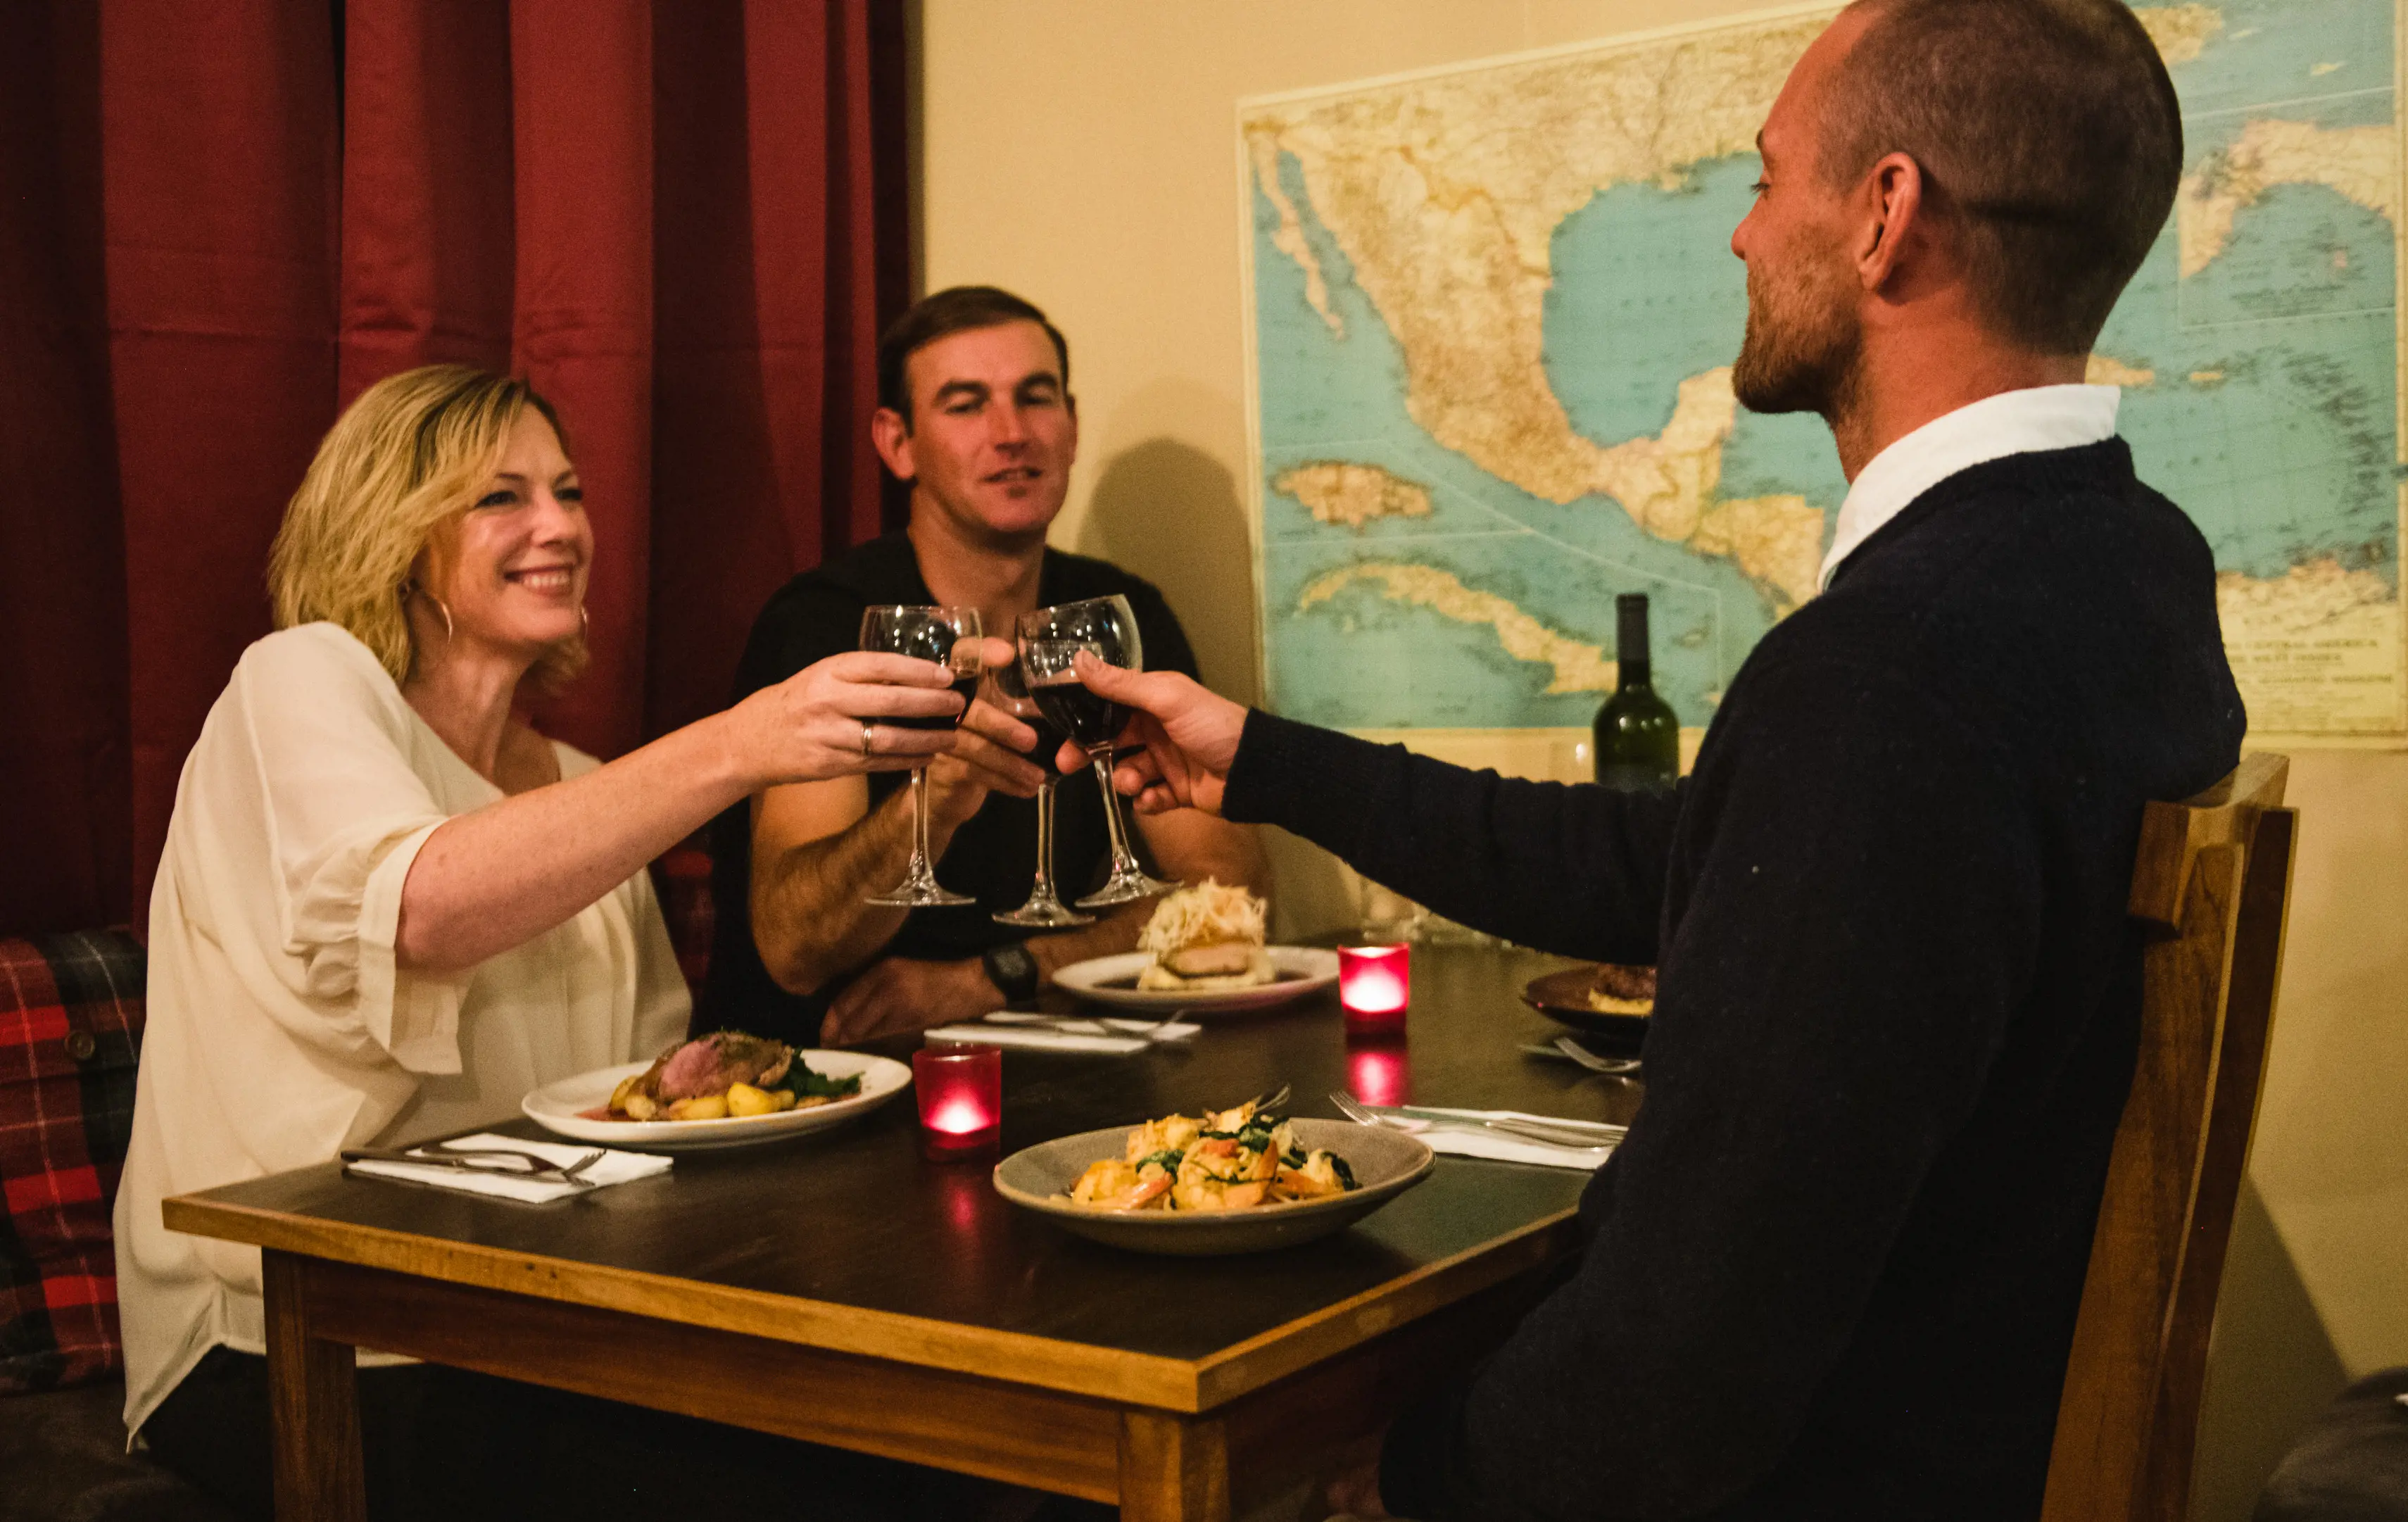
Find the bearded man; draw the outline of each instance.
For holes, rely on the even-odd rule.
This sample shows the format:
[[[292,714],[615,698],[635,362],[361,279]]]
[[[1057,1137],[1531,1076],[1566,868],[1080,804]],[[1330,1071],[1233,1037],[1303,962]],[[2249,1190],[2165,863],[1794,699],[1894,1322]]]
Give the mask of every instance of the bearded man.
[[[2189,796],[2235,765],[2245,719],[2221,647],[2209,549],[2180,510],[2135,479],[2112,389],[2081,385],[2089,347],[2171,208],[2182,157],[2176,96],[2146,34],[2117,0],[1866,0],[1843,12],[1799,60],[1762,129],[1759,199],[1731,240],[1748,268],[1749,317],[1734,388],[1751,409],[1822,414],[1851,481],[1817,597],[1764,638],[1729,687],[1689,778],[1670,799],[1499,780],[1237,708],[1174,676],[1082,669],[1091,687],[1141,711],[1120,782],[1150,811],[1183,806],[1286,826],[1444,913],[1543,949],[1661,967],[1642,1112],[1583,1200],[1587,1243],[1578,1269],[1471,1377],[1412,1408],[1331,1499],[1360,1515],[1449,1518],[2028,1518],[2036,1516],[2103,1176],[2137,1049],[2141,947],[2124,912],[2144,801]]]

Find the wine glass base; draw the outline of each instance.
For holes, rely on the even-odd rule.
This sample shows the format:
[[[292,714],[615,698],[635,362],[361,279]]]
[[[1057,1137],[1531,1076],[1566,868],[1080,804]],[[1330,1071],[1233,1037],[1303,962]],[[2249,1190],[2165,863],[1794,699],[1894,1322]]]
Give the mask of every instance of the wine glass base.
[[[975,897],[960,895],[933,884],[917,887],[906,884],[883,894],[868,896],[864,901],[876,906],[910,908],[970,906],[979,903]]]
[[[1125,875],[1116,874],[1096,892],[1075,900],[1076,907],[1082,909],[1109,908],[1168,893],[1184,885],[1180,882],[1156,880],[1138,870]]]
[[[1020,927],[1050,928],[1081,926],[1095,923],[1095,916],[1078,912],[1056,900],[1032,901],[1011,911],[996,912],[990,916],[995,923]]]

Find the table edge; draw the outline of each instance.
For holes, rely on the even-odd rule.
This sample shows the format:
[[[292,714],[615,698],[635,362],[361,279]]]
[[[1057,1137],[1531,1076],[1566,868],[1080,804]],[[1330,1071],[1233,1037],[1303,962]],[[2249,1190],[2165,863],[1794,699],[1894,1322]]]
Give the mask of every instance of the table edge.
[[[1576,1211],[1570,1207],[1200,1358],[1188,1359],[828,1302],[261,1209],[194,1196],[175,1196],[161,1203],[166,1228],[303,1256],[708,1328],[1178,1413],[1200,1414],[1430,1314],[1568,1251]]]
[[[1577,1243],[1577,1206],[1552,1213],[1481,1244],[1430,1263],[1373,1288],[1271,1328],[1195,1361],[1200,1410],[1209,1410],[1362,1344],[1570,1253]]]

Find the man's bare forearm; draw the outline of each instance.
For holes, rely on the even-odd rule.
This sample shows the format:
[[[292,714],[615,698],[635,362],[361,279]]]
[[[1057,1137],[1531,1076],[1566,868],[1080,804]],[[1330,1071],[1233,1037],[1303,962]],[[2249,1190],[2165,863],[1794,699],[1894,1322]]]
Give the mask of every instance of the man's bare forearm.
[[[790,993],[809,994],[873,956],[899,929],[909,911],[869,904],[867,897],[898,882],[910,859],[912,833],[910,789],[899,789],[848,827],[834,834],[786,848],[767,861],[756,855],[752,868],[751,915],[755,944],[772,979]]]
[[[1057,969],[1080,961],[1125,952],[1135,948],[1140,934],[1160,899],[1148,898],[1117,907],[1102,913],[1095,925],[1034,938],[1026,942],[1042,982],[1049,984]]]
[[[1165,870],[1193,883],[1210,876],[1268,895],[1270,889],[1268,867],[1253,829],[1212,821],[1208,828],[1192,828],[1174,838],[1161,825],[1140,825]],[[1148,898],[1113,909],[1093,926],[1028,942],[1041,977],[1049,982],[1055,970],[1077,961],[1130,951],[1161,899]]]

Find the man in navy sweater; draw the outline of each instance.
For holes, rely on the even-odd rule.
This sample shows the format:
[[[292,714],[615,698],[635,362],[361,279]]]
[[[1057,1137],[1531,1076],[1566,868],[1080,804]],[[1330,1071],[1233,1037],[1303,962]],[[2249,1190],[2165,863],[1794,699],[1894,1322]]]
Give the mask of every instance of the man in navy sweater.
[[[1749,322],[1733,384],[1751,409],[1820,412],[1851,482],[1819,596],[1766,636],[1730,686],[1688,781],[1669,799],[1500,780],[1238,708],[1175,675],[1082,670],[1092,686],[1141,711],[1121,783],[1148,811],[1187,806],[1283,826],[1453,917],[1552,951],[1661,967],[1643,1111],[1583,1201],[1588,1242],[1579,1268],[1472,1376],[1413,1407],[1332,1499],[1362,1515],[1449,1518],[2030,1518],[2037,1514],[2098,1200],[2137,1044],[2140,943],[2123,913],[2143,802],[2195,793],[2235,765],[2245,720],[2221,648],[2209,550],[2178,509],[2135,479],[2111,389],[2081,385],[2095,335],[2165,219],[2182,159],[2173,88],[2140,23],[2117,0],[1868,0],[1844,11],[1799,63],[1763,128],[1760,198],[1731,241],[1748,267]]]

